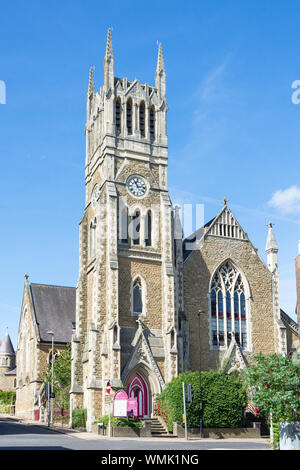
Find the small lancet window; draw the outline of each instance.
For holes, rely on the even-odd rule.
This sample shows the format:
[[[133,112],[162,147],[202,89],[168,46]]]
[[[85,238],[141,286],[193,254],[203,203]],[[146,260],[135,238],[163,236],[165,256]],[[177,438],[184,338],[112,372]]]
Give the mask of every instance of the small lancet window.
[[[113,344],[115,345],[117,343],[118,339],[118,328],[116,324],[113,329]]]
[[[175,334],[174,329],[172,329],[171,333],[170,342],[171,348],[172,350],[175,346]]]
[[[119,238],[122,244],[123,243],[128,243],[128,208],[125,206],[121,207],[120,206],[119,225]]]
[[[145,245],[147,246],[151,246],[152,244],[152,215],[150,210],[149,210],[146,215],[145,220]]]
[[[126,117],[127,132],[130,136],[132,133],[132,100],[130,97],[127,102]]]
[[[90,223],[90,255],[91,257],[95,255],[96,237],[96,228],[97,220],[96,218],[93,220],[95,221]]]
[[[117,98],[115,106],[115,118],[116,128],[116,132],[119,133],[121,132],[121,99],[119,98]]]
[[[132,237],[132,243],[135,245],[139,245],[140,243],[140,212],[138,211],[136,211],[132,218],[132,234],[131,239]]]
[[[153,105],[152,105],[150,109],[149,118],[150,135],[151,139],[154,139],[155,137],[155,109]]]
[[[142,137],[145,137],[145,104],[143,100],[140,104],[139,109],[139,122],[140,132]]]
[[[142,314],[143,310],[142,291],[142,286],[140,278],[138,278],[134,281],[133,288],[133,313],[137,315],[138,315]]]

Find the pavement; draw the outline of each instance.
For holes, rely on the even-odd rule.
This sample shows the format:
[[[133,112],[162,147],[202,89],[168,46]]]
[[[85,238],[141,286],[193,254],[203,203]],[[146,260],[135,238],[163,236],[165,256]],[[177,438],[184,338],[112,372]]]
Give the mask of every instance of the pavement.
[[[34,426],[56,433],[61,433],[71,437],[75,437],[79,439],[90,440],[95,440],[128,441],[137,441],[141,442],[145,441],[152,442],[179,442],[185,443],[187,442],[185,438],[163,437],[142,437],[138,438],[122,437],[115,438],[99,435],[93,432],[89,432],[58,426],[49,426],[45,423],[35,421],[13,416],[6,414],[1,414],[0,417],[5,419],[10,420],[26,425]],[[188,441],[192,443],[200,442],[203,443],[219,443],[223,442],[230,443],[239,443],[264,444],[266,449],[269,447],[269,439],[264,437],[259,439],[253,438],[224,438],[219,439],[213,438],[201,438],[189,437]]]

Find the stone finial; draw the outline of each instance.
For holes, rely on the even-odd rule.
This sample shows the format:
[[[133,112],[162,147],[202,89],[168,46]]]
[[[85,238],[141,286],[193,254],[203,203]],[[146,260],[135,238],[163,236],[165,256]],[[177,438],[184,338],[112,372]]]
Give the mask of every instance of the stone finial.
[[[27,274],[25,274],[24,277],[26,281],[28,281],[29,275]]]
[[[224,196],[223,203],[226,207],[228,201],[229,200],[225,197]]]

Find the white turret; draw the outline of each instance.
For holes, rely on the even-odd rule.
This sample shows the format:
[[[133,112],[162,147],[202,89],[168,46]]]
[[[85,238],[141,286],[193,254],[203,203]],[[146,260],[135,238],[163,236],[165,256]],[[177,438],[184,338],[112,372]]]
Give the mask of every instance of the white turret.
[[[268,267],[271,272],[274,272],[275,269],[278,268],[278,247],[276,239],[273,230],[273,224],[271,221],[268,225],[269,228],[267,238],[265,251],[266,251]]]

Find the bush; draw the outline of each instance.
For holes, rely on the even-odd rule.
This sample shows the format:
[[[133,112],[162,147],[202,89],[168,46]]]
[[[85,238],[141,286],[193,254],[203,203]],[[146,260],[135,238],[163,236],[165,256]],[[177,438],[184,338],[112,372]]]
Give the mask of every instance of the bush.
[[[140,428],[143,426],[143,422],[140,420],[136,420],[133,418],[113,417],[111,414],[111,426],[114,427],[136,427]],[[108,427],[109,421],[109,415],[105,415],[97,420],[96,422],[95,420],[95,424],[102,422],[102,424],[103,422],[105,427]]]
[[[80,408],[82,409],[77,409],[73,410],[72,415],[72,427],[75,428],[83,427],[84,428],[86,427],[87,411],[85,408]]]
[[[10,405],[11,403],[11,397],[13,397],[13,402],[15,403],[16,396],[16,392],[6,391],[4,391],[0,390],[0,402],[5,404]]]
[[[0,402],[0,413],[2,413],[9,414],[10,412],[10,405],[3,403],[5,402]]]
[[[224,427],[235,428],[243,426],[244,422],[243,420],[244,412],[247,402],[247,397],[246,390],[239,378],[228,374],[217,371],[206,371],[201,373],[202,390],[203,427]],[[181,374],[170,382],[156,400],[166,412],[168,416],[167,426],[170,432],[173,426],[173,422],[178,422],[183,425],[183,404],[182,381],[186,384],[191,384],[193,388],[193,401],[189,404],[186,400],[187,420],[188,427],[192,428],[199,427],[200,411],[200,397],[199,372],[187,372]]]

